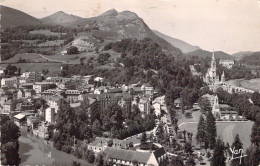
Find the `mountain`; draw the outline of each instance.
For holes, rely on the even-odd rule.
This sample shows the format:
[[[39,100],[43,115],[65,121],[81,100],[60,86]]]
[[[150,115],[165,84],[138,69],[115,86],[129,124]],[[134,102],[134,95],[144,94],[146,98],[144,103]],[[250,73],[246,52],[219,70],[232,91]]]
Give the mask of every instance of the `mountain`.
[[[185,56],[196,56],[200,58],[205,58],[209,57],[211,58],[213,53],[205,50],[199,49],[200,50],[196,50],[192,52],[186,53]],[[215,51],[214,54],[217,59],[235,59],[232,56],[224,52],[220,51]]]
[[[182,49],[180,50],[184,53],[192,52],[196,50],[200,49],[198,46],[194,46],[183,41],[175,38],[173,38],[162,33],[155,30],[152,31],[158,36],[164,39],[171,44],[176,47],[180,49]]]
[[[79,34],[77,38],[71,43],[78,47],[83,49],[91,45],[98,46],[98,47],[103,46],[109,43],[109,42],[113,42],[118,41],[124,38],[131,38],[142,39],[148,37],[152,39],[160,45],[164,50],[164,51],[172,54],[175,56],[181,56],[182,54],[181,50],[172,45],[168,42],[162,38],[157,36],[145,23],[138,15],[132,12],[128,11],[118,12],[114,9],[112,9],[96,17],[78,20],[64,24],[65,26],[74,27],[85,29],[86,32]]]
[[[77,16],[68,14],[62,11],[58,11],[60,12],[57,12],[49,16],[45,17],[41,19],[42,22],[48,24],[63,24],[76,21],[76,20],[80,20],[84,18]]]
[[[244,55],[246,54],[242,54],[245,56],[242,56],[242,57],[239,61],[244,64],[250,65],[254,65],[259,66],[260,64],[260,52],[251,52],[251,53]]]
[[[41,21],[36,18],[29,15],[21,11],[4,6],[0,5],[0,9],[1,17],[0,24],[2,28],[9,27],[17,26],[28,25],[36,25],[41,24]]]
[[[254,52],[246,51],[242,51],[244,52],[239,52],[231,55],[235,58],[234,59],[238,60],[238,61],[247,56],[249,56]]]

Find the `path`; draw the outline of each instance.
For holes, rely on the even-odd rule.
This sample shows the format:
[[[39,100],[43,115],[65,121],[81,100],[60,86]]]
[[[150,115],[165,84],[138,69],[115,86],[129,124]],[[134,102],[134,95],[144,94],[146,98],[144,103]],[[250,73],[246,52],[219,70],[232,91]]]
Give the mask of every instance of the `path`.
[[[41,54],[37,54],[40,56],[42,57],[40,58],[42,58],[49,61],[54,62],[63,63],[67,63],[64,61],[62,61],[50,59]]]

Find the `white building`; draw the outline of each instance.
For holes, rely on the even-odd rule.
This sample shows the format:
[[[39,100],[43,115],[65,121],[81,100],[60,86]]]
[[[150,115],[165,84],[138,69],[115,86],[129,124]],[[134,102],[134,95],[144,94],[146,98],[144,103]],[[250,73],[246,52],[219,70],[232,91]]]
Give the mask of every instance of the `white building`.
[[[16,83],[17,85],[18,81],[17,77],[12,77],[10,78],[2,78],[1,83],[1,87],[11,87],[15,86]]]
[[[234,60],[235,59],[229,59],[225,60],[221,59],[219,62],[219,64],[220,64],[225,67],[229,69],[231,69],[235,63]]]
[[[52,123],[56,122],[55,121],[54,117],[55,113],[55,108],[51,107],[48,107],[45,111],[45,121]]]

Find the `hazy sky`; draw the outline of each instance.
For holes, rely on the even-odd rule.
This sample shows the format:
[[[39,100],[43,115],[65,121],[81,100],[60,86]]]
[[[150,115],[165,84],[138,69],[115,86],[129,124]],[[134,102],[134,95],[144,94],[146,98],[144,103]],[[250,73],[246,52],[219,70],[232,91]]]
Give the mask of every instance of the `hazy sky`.
[[[148,25],[151,29],[155,29],[172,37],[183,40],[191,44],[200,46],[202,48],[210,51],[215,50],[221,50],[229,53],[233,53],[241,51],[260,51],[260,0],[0,0],[0,4],[7,6],[23,11],[38,18],[40,18],[59,11],[63,11],[70,14],[74,14],[83,17],[89,17],[96,16],[114,7],[118,11],[128,10],[137,13]]]

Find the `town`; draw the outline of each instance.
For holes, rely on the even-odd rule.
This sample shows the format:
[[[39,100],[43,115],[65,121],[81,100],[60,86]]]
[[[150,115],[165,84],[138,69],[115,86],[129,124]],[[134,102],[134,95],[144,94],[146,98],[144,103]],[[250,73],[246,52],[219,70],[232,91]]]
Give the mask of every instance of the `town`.
[[[59,11],[53,14],[41,3],[30,3],[35,9],[44,8],[44,12],[32,12],[28,7],[22,11],[23,5],[13,5],[5,1],[6,6],[1,6],[1,12],[0,101],[0,124],[1,128],[0,165],[66,165],[79,166],[83,165],[112,166],[194,166],[202,165],[211,166],[258,166],[260,162],[260,55],[248,42],[228,41],[223,34],[211,36],[205,31],[212,28],[212,22],[226,17],[217,17],[207,22],[209,28],[205,28],[201,21],[188,19],[182,16],[174,19],[174,27],[169,20],[176,15],[162,13],[165,24],[158,18],[157,7],[148,5],[152,15],[156,20],[156,24],[152,23],[142,11],[130,8],[123,3],[115,1],[104,8],[103,3],[97,4],[103,10],[93,12],[94,14],[85,13],[80,16],[73,15],[75,11],[80,12],[94,6],[81,1],[78,11],[71,6],[71,10],[66,10],[63,3],[53,5],[54,11],[63,10],[72,14]],[[192,35],[196,40],[201,47],[190,44],[152,29],[162,30],[169,25],[186,40]],[[180,2],[162,1],[162,6],[170,11],[181,8],[178,15],[191,6],[196,5],[181,5],[185,1]],[[235,7],[227,7],[220,2],[210,0],[211,6],[217,6],[212,12],[221,8],[230,10]],[[196,3],[197,17],[203,20],[207,16],[199,12],[206,7]],[[119,3],[126,7],[118,11],[110,8]],[[183,20],[185,24],[180,32],[176,23]],[[195,24],[200,28],[194,33]],[[137,4],[129,1],[129,6]],[[232,2],[224,2],[229,6]],[[240,2],[246,5],[250,2]],[[217,31],[224,30],[217,27]],[[46,3],[49,8],[53,6]],[[143,4],[146,10],[147,4]],[[38,15],[38,18],[30,15]],[[169,35],[173,35],[169,29]],[[85,5],[86,9],[81,8]]]

